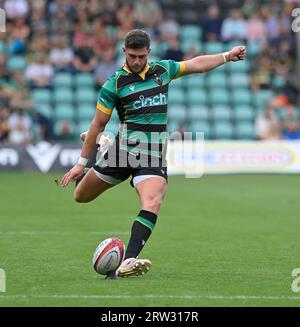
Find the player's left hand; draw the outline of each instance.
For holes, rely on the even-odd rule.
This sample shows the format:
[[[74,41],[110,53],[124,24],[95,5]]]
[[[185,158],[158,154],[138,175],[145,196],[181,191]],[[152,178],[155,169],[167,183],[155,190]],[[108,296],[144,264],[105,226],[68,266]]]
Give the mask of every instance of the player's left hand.
[[[84,166],[79,164],[76,164],[74,167],[65,174],[59,183],[61,185],[64,187],[68,185],[71,181],[75,181],[79,178],[84,174]]]
[[[236,61],[243,60],[245,58],[246,54],[246,47],[244,46],[234,46],[229,52],[229,61]]]

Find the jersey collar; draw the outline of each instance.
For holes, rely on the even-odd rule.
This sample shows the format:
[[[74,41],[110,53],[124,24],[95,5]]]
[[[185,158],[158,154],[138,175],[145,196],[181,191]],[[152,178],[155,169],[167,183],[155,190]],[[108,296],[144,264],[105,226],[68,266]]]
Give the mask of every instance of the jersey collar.
[[[143,80],[145,80],[145,76],[148,71],[149,71],[150,67],[148,63],[147,64],[143,70],[143,71],[138,74]],[[129,73],[133,73],[132,72],[128,66],[127,67],[126,62],[123,67],[123,69]]]

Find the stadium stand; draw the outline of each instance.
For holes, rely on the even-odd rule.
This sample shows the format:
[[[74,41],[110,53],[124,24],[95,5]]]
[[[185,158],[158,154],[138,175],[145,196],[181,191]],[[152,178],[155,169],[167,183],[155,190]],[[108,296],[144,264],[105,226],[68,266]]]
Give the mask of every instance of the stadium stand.
[[[171,82],[169,97],[169,130],[176,130],[182,127],[188,131],[204,130],[207,139],[256,139],[255,123],[270,101],[278,96],[284,96],[287,102],[275,110],[288,112],[288,117],[296,120],[300,118],[297,102],[298,92],[290,81],[296,61],[296,39],[290,28],[290,13],[294,5],[283,2],[273,7],[271,1],[263,1],[258,5],[249,6],[245,1],[223,0],[211,6],[210,1],[151,0],[143,2],[133,1],[108,1],[54,0],[50,1],[20,0],[16,2],[17,10],[12,12],[8,0],[0,0],[0,6],[7,10],[7,33],[0,33],[0,99],[1,103],[0,116],[0,142],[9,142],[7,127],[7,110],[12,114],[19,110],[26,110],[35,124],[35,111],[51,120],[58,139],[62,140],[60,131],[61,121],[68,121],[70,133],[74,136],[88,127],[94,111],[100,85],[96,75],[97,66],[101,64],[101,73],[110,75],[110,68],[122,64],[124,60],[122,53],[123,39],[126,32],[135,27],[147,29],[153,40],[150,60],[163,58],[171,40],[177,39],[185,60],[197,54],[210,54],[225,51],[237,44],[246,44],[248,51],[247,60],[235,63],[228,63],[207,74],[186,76]],[[112,49],[115,55],[110,65],[105,65],[104,54],[107,49]],[[149,15],[141,15],[144,4],[149,12],[156,12],[156,21],[149,20]],[[247,33],[243,36],[233,34],[238,25],[244,27]],[[107,130],[117,129],[117,118],[113,116]],[[28,101],[14,101],[18,96],[22,99],[21,92]],[[56,60],[55,64],[50,61],[50,51]],[[234,17],[236,7],[240,17]],[[53,55],[54,47],[60,56]],[[63,36],[63,40],[59,41],[58,36]],[[34,138],[38,137],[39,133],[35,133]],[[285,110],[286,106],[293,110]]]

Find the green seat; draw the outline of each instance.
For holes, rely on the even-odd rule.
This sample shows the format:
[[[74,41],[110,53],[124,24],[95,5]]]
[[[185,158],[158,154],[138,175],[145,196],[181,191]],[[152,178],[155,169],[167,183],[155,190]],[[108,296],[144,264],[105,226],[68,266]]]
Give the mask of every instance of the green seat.
[[[8,58],[7,64],[7,68],[10,70],[15,71],[24,70],[26,68],[27,62],[25,58],[26,57],[20,56],[12,56]]]
[[[125,62],[124,59],[124,54],[121,54],[117,56],[116,61],[118,66],[121,67],[123,66]]]
[[[214,69],[213,72],[218,73],[227,73],[227,66],[228,65],[225,64],[221,65]],[[209,75],[211,72],[208,72]]]
[[[230,120],[231,118],[231,110],[229,106],[219,105],[215,105],[217,106],[213,106],[211,109],[212,118],[216,121],[223,121]]]
[[[208,120],[210,116],[210,110],[206,106],[200,105],[196,105],[198,106],[193,105],[188,109],[187,114],[189,121],[193,122],[195,121],[199,121]]]
[[[254,106],[255,104],[257,110],[263,109],[271,99],[273,96],[273,92],[270,90],[261,90],[256,92],[253,94],[253,98]]]
[[[168,117],[169,121],[175,121],[179,123],[180,123],[184,122],[186,118],[186,114],[187,110],[185,106],[181,105],[170,105],[168,109]]]
[[[66,87],[71,88],[73,83],[72,76],[71,74],[67,73],[56,73],[53,79],[53,85],[56,87]]]
[[[174,104],[181,105],[179,104],[184,104],[185,100],[185,96],[183,91],[180,89],[170,89],[168,96],[168,102],[170,105]]]
[[[169,120],[167,126],[167,130],[169,134],[170,132],[170,134],[176,131],[178,126],[178,123],[175,121],[173,121]]]
[[[203,46],[201,42],[202,41],[197,40],[187,39],[183,39],[180,45],[181,50],[185,53],[186,53],[191,49],[195,49],[196,52],[199,53],[202,51]]]
[[[237,89],[237,88],[232,90],[232,101],[235,106],[242,105],[250,105],[252,101],[252,94],[250,90],[245,88],[241,88]]]
[[[229,83],[229,85],[233,88],[240,87],[244,87],[246,88],[250,86],[250,78],[248,74],[244,73],[234,73],[230,75],[228,79]]]
[[[210,90],[208,98],[211,106],[220,105],[229,105],[230,99],[230,95],[228,91],[226,89],[222,88],[215,88]]]
[[[117,41],[115,45],[115,50],[116,48],[115,52],[117,56],[118,57],[123,55],[124,56],[123,49],[124,45],[124,42],[122,41]],[[124,58],[123,56],[123,61],[124,59]]]
[[[201,28],[197,25],[188,24],[186,25],[182,25],[180,31],[180,37],[182,41],[185,40],[200,40],[202,36],[202,32]]]
[[[59,104],[54,107],[54,115],[56,120],[64,120],[73,121],[75,117],[75,114],[73,106],[68,104]]]
[[[237,139],[243,139],[248,140],[246,139],[252,140],[256,138],[255,132],[255,128],[253,123],[249,122],[238,122],[235,129],[235,134]]]
[[[53,113],[53,111],[50,105],[45,103],[41,103],[43,104],[39,104],[35,109],[35,111],[40,113],[44,116],[48,118],[52,119]]]
[[[34,89],[36,90],[32,90],[32,99],[33,103],[37,105],[37,106],[41,104],[48,104],[50,103],[52,99],[51,92],[47,89]]]
[[[176,78],[178,79],[173,79],[170,84],[170,88],[176,88],[176,89],[184,87],[184,79],[182,78]]]
[[[93,88],[89,88],[85,87],[87,88],[82,88],[77,90],[75,96],[76,101],[79,103],[90,103],[95,104],[97,100],[97,95],[94,89]]]
[[[106,24],[105,26],[107,34],[111,39],[114,39],[116,35],[117,31],[117,29],[114,25]]]
[[[230,51],[233,47],[238,46],[242,45],[241,44],[241,41],[235,40],[236,41],[231,41],[225,44],[227,45],[224,47],[224,51]]]
[[[219,87],[220,88],[226,88],[228,83],[227,80],[227,78],[225,74],[220,72],[215,72],[207,74],[206,80],[206,84],[211,88]]]
[[[7,51],[7,47],[4,41],[0,41],[0,53],[5,53]]]
[[[210,42],[206,42],[204,46],[206,54],[213,54],[222,53],[223,51],[223,43],[219,42],[212,41]]]
[[[248,60],[246,59],[244,60],[239,61],[235,62],[232,62],[226,63],[226,65],[228,69],[229,72],[234,73],[245,73],[249,72],[250,68],[250,64]]]
[[[204,134],[204,139],[210,139],[211,137],[212,130],[211,129],[211,125],[207,122],[192,122],[188,127],[188,131],[191,132],[195,133],[198,132],[203,132]]]
[[[75,76],[75,84],[77,88],[86,87],[94,87],[95,85],[95,81],[93,75],[88,73],[77,73]]]
[[[77,126],[77,134],[79,134],[86,131],[90,128],[91,124],[91,121],[87,120],[82,120],[84,121],[79,121],[78,125]]]
[[[205,91],[203,89],[199,88],[191,88],[190,90],[189,88],[185,98],[189,106],[200,105],[206,105],[207,99],[207,95]]]
[[[77,107],[77,116],[79,120],[92,120],[95,114],[96,110],[97,110],[95,105],[89,104],[82,104]]]
[[[272,85],[273,89],[280,89],[285,86],[286,83],[286,79],[284,77],[280,76],[274,76],[272,80]]]
[[[261,47],[259,42],[248,42],[247,47],[247,57],[248,55],[250,59],[252,59],[258,55],[261,51]]]
[[[203,74],[193,74],[185,76],[182,78],[187,89],[194,88],[200,88],[204,87],[205,83],[205,75]]]
[[[160,44],[160,42],[153,41],[152,43],[151,41],[151,47],[150,45],[151,51],[151,55],[156,56],[160,56],[162,54]]]
[[[251,121],[253,120],[255,116],[255,113],[254,108],[248,105],[238,105],[233,108],[233,116],[236,121]]]
[[[213,129],[214,131],[214,135],[215,139],[222,139],[226,140],[234,138],[233,137],[233,127],[231,123],[229,122],[216,122]]]
[[[71,88],[55,88],[54,90],[53,97],[55,102],[58,103],[72,103],[73,101],[73,93]]]

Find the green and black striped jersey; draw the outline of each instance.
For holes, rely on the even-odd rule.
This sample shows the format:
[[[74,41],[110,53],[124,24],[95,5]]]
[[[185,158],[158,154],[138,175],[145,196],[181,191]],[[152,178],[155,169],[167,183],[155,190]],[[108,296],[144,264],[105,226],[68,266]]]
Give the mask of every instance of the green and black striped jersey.
[[[161,157],[167,140],[167,120],[168,88],[170,82],[184,73],[184,63],[171,60],[162,60],[149,63],[141,73],[137,74],[132,73],[125,65],[107,80],[101,88],[96,108],[110,115],[115,108],[117,110],[121,124],[119,129],[120,139],[120,148],[129,152],[138,153],[157,157]]]

